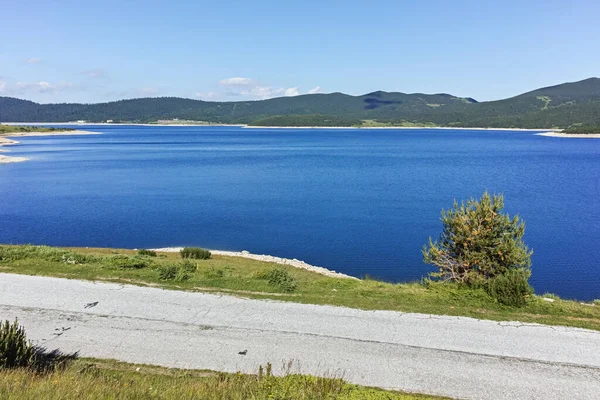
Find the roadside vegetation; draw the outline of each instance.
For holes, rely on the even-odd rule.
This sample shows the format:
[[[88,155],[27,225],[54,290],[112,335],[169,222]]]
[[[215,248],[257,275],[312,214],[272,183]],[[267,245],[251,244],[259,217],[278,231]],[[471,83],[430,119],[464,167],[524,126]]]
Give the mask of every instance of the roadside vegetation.
[[[40,126],[24,126],[6,125],[0,124],[0,136],[12,133],[17,133],[40,132],[56,132],[67,131],[71,129],[59,128],[48,128]]]
[[[57,357],[43,363],[44,368],[40,368],[40,361],[48,359],[48,355],[27,340],[24,328],[16,322],[4,321],[0,326],[0,399],[34,400],[41,399],[51,400],[124,398],[129,399],[226,399],[230,400],[245,399],[356,399],[374,400],[381,399],[435,399],[439,397],[409,394],[359,386],[347,383],[339,377],[317,377],[292,373],[293,363],[286,363],[280,371],[274,371],[271,364],[259,368],[256,375],[221,373],[209,371],[172,369],[154,366],[129,364],[111,360],[77,359],[76,355]]]
[[[428,279],[421,282],[393,284],[369,279],[359,280],[329,277],[294,267],[249,259],[216,255],[204,260],[182,259],[179,253],[157,253],[156,257],[138,254],[135,250],[84,248],[61,248],[27,245],[0,245],[0,272],[89,280],[105,281],[180,290],[223,293],[252,298],[341,306],[372,310],[390,310],[470,317],[503,321],[517,321],[572,326],[600,330],[600,306],[564,300],[557,297],[529,295],[521,308],[503,304],[489,294],[484,287],[473,287],[451,282],[440,282]]]

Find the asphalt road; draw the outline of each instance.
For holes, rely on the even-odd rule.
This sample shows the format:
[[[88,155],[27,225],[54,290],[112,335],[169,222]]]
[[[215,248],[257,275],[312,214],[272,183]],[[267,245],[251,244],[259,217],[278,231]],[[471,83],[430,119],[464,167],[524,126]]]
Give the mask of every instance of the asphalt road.
[[[291,372],[340,377],[358,384],[470,399],[600,399],[600,332],[580,329],[508,322],[484,321],[461,317],[449,317],[385,311],[365,311],[345,308],[243,299],[230,296],[165,290],[123,285],[7,274],[0,274],[0,319],[18,319],[26,328],[29,338],[51,350],[56,348],[86,356],[173,367],[255,373],[259,365],[271,362],[278,373],[291,368]]]

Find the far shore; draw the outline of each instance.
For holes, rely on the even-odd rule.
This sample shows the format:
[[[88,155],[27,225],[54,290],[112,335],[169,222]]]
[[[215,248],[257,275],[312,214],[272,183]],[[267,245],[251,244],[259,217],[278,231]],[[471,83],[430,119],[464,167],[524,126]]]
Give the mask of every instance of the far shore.
[[[590,134],[573,134],[565,133],[554,131],[550,132],[545,132],[536,134],[536,135],[541,136],[551,137],[564,138],[568,138],[589,139],[600,139],[600,133]]]
[[[208,123],[135,123],[117,123],[95,122],[88,122],[84,123],[76,122],[2,122],[3,125],[18,126],[42,126],[55,125],[78,126],[145,126],[168,127],[187,127],[217,126],[246,127],[246,124],[230,124]]]
[[[37,126],[56,125],[79,126],[93,125],[96,126],[150,126],[173,127],[181,127],[192,126],[197,127],[208,126],[226,126],[239,127],[253,129],[364,129],[421,129],[444,130],[477,130],[500,131],[519,131],[542,132],[559,132],[563,130],[559,129],[537,128],[536,129],[522,128],[501,128],[479,127],[454,127],[432,126],[366,126],[362,127],[352,126],[256,126],[245,124],[195,123],[176,124],[178,123],[169,124],[160,123],[121,123],[89,122],[84,123],[76,122],[1,122],[5,125],[18,125]]]
[[[536,132],[545,131],[554,132],[561,131],[558,129],[554,130],[550,129],[537,129],[515,128],[477,128],[471,127],[465,128],[461,127],[421,126],[382,126],[380,127],[376,126],[372,127],[342,126],[325,126],[327,127],[319,126],[256,126],[244,125],[243,128],[257,129],[255,128],[262,129],[358,129],[362,130],[379,129],[390,129],[394,130],[403,129],[418,129],[441,130],[463,130],[482,131],[480,130],[489,131],[523,131]]]
[[[70,131],[48,132],[11,132],[0,135],[0,147],[14,145],[21,143],[15,140],[9,139],[11,137],[26,137],[33,136],[31,137],[48,136],[62,136],[85,135],[91,135],[102,134],[99,132],[94,132],[79,130],[74,130]],[[0,154],[0,164],[7,164],[27,161],[30,159],[26,157],[15,157],[3,155]],[[9,152],[9,150],[0,149],[0,152]]]

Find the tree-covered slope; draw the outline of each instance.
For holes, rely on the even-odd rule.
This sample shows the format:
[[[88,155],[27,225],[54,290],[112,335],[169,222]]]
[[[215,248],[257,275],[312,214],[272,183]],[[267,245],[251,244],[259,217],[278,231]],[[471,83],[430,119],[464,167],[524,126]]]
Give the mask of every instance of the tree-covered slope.
[[[479,103],[471,98],[463,98],[445,94],[411,94],[378,91],[360,96],[353,96],[340,93],[316,94],[277,98],[259,101],[221,102],[210,102],[173,97],[132,99],[98,104],[38,104],[30,101],[0,96],[0,122],[62,122],[80,120],[99,122],[108,120],[136,122],[150,122],[163,119],[181,119],[222,123],[238,123],[257,124],[261,122],[282,123],[301,126],[321,121],[327,125],[334,121],[349,125],[361,120],[373,120],[389,124],[434,124],[446,126],[512,127],[535,128],[566,127],[576,124],[591,125],[600,125],[600,78],[591,78],[582,81],[547,87],[502,100]]]

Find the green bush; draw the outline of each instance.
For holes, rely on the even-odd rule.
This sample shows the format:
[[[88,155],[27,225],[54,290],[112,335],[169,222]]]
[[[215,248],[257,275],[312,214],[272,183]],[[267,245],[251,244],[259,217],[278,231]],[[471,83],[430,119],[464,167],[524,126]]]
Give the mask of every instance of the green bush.
[[[211,255],[210,251],[204,249],[198,248],[191,248],[185,247],[187,248],[183,248],[180,252],[181,258],[188,259],[210,259]]]
[[[158,268],[159,278],[162,280],[172,280],[176,277],[178,272],[178,268],[174,265],[165,265]]]
[[[73,253],[69,251],[57,248],[46,246],[22,245],[24,246],[16,245],[2,245],[0,248],[0,261],[15,261],[32,258],[40,258],[45,260],[58,262],[62,261],[64,255],[73,254]]]
[[[197,265],[196,263],[189,260],[190,259],[186,259],[181,262],[180,266],[183,271],[187,273],[195,273],[197,269]]]
[[[504,200],[502,195],[491,196],[486,191],[480,200],[472,199],[460,205],[455,201],[452,209],[442,211],[443,230],[438,240],[434,243],[430,237],[428,245],[423,248],[424,263],[433,264],[439,270],[430,274],[431,278],[477,286],[484,284],[487,280],[514,270],[523,270],[529,273],[532,253],[522,240],[526,225],[516,216],[512,218],[503,212]]]
[[[61,261],[67,264],[84,264],[95,261],[96,257],[90,255],[86,255],[78,253],[70,252],[66,252],[68,253],[63,254],[61,258]]]
[[[262,276],[262,278],[267,280],[270,285],[278,287],[286,292],[292,292],[296,290],[298,285],[297,281],[294,277],[290,275],[288,271],[282,268],[276,268],[269,271]]]
[[[195,264],[183,262],[183,263],[177,265],[175,264],[170,264],[161,266],[158,268],[159,278],[162,280],[167,280],[179,282],[183,282],[188,280],[191,278],[196,267]],[[192,265],[194,269],[192,271]]]
[[[141,256],[145,256],[156,257],[157,255],[156,251],[144,249],[139,249],[141,250],[138,250],[137,254]]]
[[[220,278],[224,277],[225,273],[225,271],[221,268],[210,267],[209,269],[204,272],[205,276],[208,278]]]
[[[150,260],[146,260],[141,258],[137,256],[131,257],[124,255],[114,255],[105,258],[111,266],[116,268],[123,269],[140,269],[148,267],[150,264]]]
[[[0,369],[26,367],[34,367],[38,361],[38,352],[31,342],[27,340],[24,328],[19,325],[16,319],[12,325],[6,319],[0,326]]]
[[[485,288],[489,295],[495,299],[500,303],[508,306],[521,307],[525,305],[528,297],[533,293],[533,288],[528,284],[529,271],[515,270],[510,270],[502,275],[497,276],[488,280],[485,285]]]

